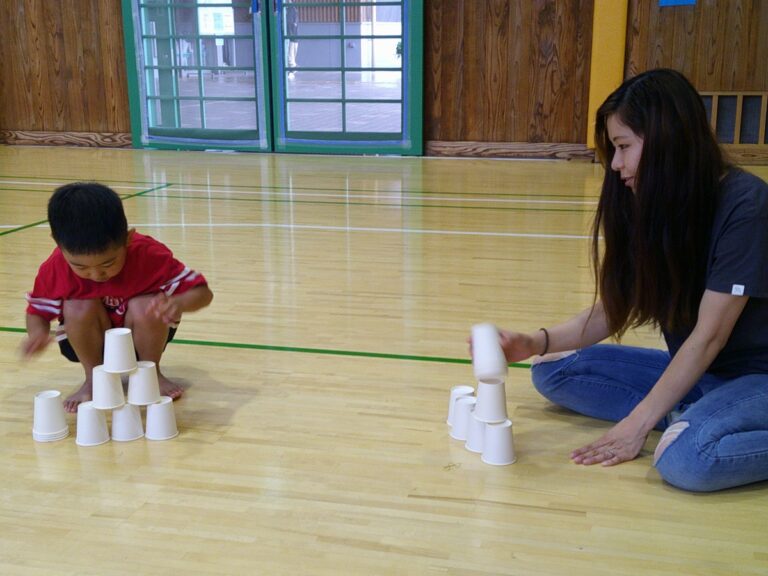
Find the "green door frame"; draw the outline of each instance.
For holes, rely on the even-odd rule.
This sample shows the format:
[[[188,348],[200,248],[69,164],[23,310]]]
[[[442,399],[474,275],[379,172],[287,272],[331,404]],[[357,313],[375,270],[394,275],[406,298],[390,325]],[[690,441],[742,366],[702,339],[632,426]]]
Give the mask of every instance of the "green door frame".
[[[143,90],[145,64],[136,48],[144,43],[140,25],[140,8],[195,8],[199,6],[169,0],[165,3],[149,0],[121,0],[133,147],[140,148],[197,150],[213,149],[310,153],[422,155],[423,0],[403,0],[403,64],[402,133],[395,138],[388,134],[344,134],[342,139],[335,134],[289,133],[285,130],[285,116],[284,85],[281,18],[276,15],[282,0],[247,0],[254,11],[254,42],[261,46],[254,55],[257,68],[255,72],[258,132],[148,126],[147,96]],[[151,97],[160,103],[164,118],[176,114],[180,98],[175,94],[168,98],[160,95]],[[174,82],[175,70],[155,67],[160,75]],[[368,0],[341,0],[338,4],[346,6],[364,6]],[[164,40],[175,37],[170,26],[164,35],[155,35]],[[335,4],[332,0],[316,0],[319,5]],[[232,0],[236,5],[243,5],[243,0]],[[253,134],[259,138],[254,146]],[[238,141],[239,136],[251,141]],[[198,58],[197,69],[203,67]],[[203,93],[197,98],[202,101]]]

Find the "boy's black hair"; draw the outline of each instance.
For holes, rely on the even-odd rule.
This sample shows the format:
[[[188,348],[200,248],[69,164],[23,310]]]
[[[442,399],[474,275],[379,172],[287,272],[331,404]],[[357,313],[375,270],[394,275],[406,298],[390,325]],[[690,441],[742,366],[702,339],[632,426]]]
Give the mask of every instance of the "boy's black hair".
[[[127,222],[121,199],[111,188],[95,182],[75,182],[57,188],[48,203],[48,218],[53,237],[58,246],[70,253],[79,255],[99,253],[112,247],[126,245],[128,231]]]

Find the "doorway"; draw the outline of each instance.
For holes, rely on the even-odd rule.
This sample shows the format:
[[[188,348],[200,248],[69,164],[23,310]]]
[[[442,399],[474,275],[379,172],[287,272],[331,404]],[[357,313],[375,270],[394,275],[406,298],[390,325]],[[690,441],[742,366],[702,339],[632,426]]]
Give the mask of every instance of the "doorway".
[[[312,0],[123,0],[133,139],[136,147],[191,149],[222,149],[291,152],[421,155],[422,35],[423,10],[420,2],[409,0],[316,1]]]

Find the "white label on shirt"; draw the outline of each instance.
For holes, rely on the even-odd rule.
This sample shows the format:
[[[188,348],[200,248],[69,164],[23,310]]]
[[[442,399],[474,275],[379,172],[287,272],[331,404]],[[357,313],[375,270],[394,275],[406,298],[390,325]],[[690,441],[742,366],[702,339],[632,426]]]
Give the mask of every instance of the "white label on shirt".
[[[732,289],[731,294],[734,295],[740,296],[744,295],[744,289],[745,289],[744,285],[737,284],[733,284],[735,285],[732,285]]]

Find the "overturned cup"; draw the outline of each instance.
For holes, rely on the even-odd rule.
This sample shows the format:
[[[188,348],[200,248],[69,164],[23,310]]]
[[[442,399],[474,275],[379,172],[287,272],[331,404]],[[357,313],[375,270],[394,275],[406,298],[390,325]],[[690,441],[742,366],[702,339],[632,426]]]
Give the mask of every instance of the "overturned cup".
[[[478,420],[488,423],[505,421],[507,417],[505,383],[495,383],[479,381],[477,391],[477,404],[475,410],[475,415]]]
[[[146,427],[145,437],[149,440],[167,440],[173,438],[178,435],[178,431],[174,413],[173,402],[172,398],[166,396],[162,396],[159,402],[147,406]]]
[[[139,361],[137,365],[137,370],[129,375],[128,399],[128,403],[135,405],[149,405],[160,401],[161,398],[159,388],[157,368],[155,362],[149,361]]]
[[[132,338],[132,331],[128,328],[112,328],[105,331],[104,348],[104,358],[103,369],[107,372],[116,373],[120,374],[130,372],[136,369],[137,363],[136,355]]]
[[[500,423],[490,423],[485,426],[484,444],[481,459],[485,463],[493,465],[506,465],[514,463],[516,459],[513,443],[512,422],[508,419]]]
[[[469,422],[471,411],[475,404],[476,398],[472,396],[461,396],[456,400],[455,404],[453,424],[450,434],[453,439],[466,441],[469,427]]]
[[[453,418],[456,400],[460,397],[467,396],[472,396],[474,393],[474,387],[467,385],[458,385],[452,387],[450,393],[448,413],[447,419],[446,421],[449,426],[453,426]]]
[[[121,378],[119,374],[105,371],[102,364],[93,368],[93,384],[92,399],[94,407],[98,409],[104,410],[117,408],[125,404],[125,399],[123,391]]]
[[[112,439],[115,441],[130,441],[138,439],[144,436],[140,407],[132,404],[125,404],[112,412]]]
[[[40,442],[50,442],[59,440],[65,438],[69,435],[69,429],[66,421],[64,409],[60,391],[55,390],[46,390],[36,394],[34,398],[33,425],[33,440]]]
[[[77,428],[76,443],[80,446],[93,446],[102,444],[106,442],[110,439],[105,412],[96,408],[91,401],[79,403],[77,414]]]

